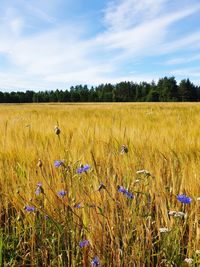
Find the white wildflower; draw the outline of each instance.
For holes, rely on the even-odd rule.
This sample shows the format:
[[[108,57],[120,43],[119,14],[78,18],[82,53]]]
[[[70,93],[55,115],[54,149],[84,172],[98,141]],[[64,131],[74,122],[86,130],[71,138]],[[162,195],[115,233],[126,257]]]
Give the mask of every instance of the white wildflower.
[[[200,250],[196,250],[196,252],[195,250],[196,254],[200,254]]]
[[[171,231],[169,229],[164,227],[165,228],[159,228],[160,233],[165,233]]]
[[[170,211],[168,212],[169,216],[176,216],[174,215],[178,212],[174,211]]]
[[[137,174],[141,174],[150,175],[150,172],[146,170],[140,170],[136,171]]]
[[[186,219],[186,214],[183,212],[175,212],[177,213],[173,216],[175,217],[179,217],[180,218],[185,217]]]
[[[167,263],[167,259],[162,259],[161,264]]]
[[[200,197],[198,197],[197,200],[198,202],[200,199]]]
[[[189,264],[192,264],[193,260],[192,258],[186,258],[184,261]]]
[[[172,216],[176,218],[184,218],[182,217],[186,218],[186,214],[184,212],[170,211],[168,212],[169,216]]]

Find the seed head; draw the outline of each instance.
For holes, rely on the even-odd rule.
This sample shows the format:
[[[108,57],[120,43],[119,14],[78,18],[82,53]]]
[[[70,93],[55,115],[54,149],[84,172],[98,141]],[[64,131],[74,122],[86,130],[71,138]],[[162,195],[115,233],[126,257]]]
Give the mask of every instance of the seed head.
[[[101,191],[102,189],[106,189],[105,185],[102,183],[99,185],[98,191]]]
[[[40,169],[41,168],[43,164],[41,159],[39,159],[37,165]]]
[[[59,127],[57,125],[54,127],[54,131],[56,135],[59,135],[61,131]]]

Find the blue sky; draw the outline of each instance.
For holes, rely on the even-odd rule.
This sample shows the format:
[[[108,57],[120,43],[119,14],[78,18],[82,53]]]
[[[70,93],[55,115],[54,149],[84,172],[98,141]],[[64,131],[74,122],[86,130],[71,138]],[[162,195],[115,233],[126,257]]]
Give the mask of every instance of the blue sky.
[[[82,84],[95,85],[108,82],[113,83],[130,80],[136,82],[157,80],[161,77],[168,76],[174,76],[179,81],[184,78],[189,78],[196,84],[200,84],[200,0],[194,0],[75,0],[0,0],[0,90],[27,90],[66,89],[73,85]]]

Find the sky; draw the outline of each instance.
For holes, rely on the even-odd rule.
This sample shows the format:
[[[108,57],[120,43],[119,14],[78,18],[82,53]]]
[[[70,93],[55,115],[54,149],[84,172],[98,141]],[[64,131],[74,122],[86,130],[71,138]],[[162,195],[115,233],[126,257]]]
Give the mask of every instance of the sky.
[[[122,81],[140,82],[145,81],[149,82],[153,80],[157,82],[159,78],[174,76],[178,82],[182,79],[188,78],[195,84],[200,85],[200,0],[194,0],[59,0],[0,0],[0,90],[5,91],[45,90],[66,89],[79,84],[96,85],[103,83],[116,83]]]

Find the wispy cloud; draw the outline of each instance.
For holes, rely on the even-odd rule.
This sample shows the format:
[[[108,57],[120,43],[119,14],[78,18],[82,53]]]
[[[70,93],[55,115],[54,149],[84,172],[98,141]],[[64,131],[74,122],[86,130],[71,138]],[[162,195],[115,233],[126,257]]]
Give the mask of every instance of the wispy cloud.
[[[24,3],[23,8],[23,13],[15,7],[13,8],[7,7],[5,14],[1,20],[0,29],[0,53],[6,57],[9,68],[0,74],[1,80],[1,87],[9,88],[9,81],[8,77],[10,77],[10,87],[13,88],[13,84],[27,88],[37,88],[42,89],[64,87],[78,83],[96,84],[104,82],[116,82],[122,80],[132,80],[136,81],[157,79],[161,73],[157,70],[151,70],[147,72],[138,68],[138,61],[142,66],[144,60],[154,56],[171,55],[181,49],[197,49],[200,38],[199,32],[190,32],[178,37],[174,37],[169,41],[170,31],[176,23],[184,20],[200,11],[200,4],[196,1],[191,2],[184,0],[181,7],[172,3],[168,0],[121,0],[109,1],[103,10],[102,22],[103,26],[94,33],[93,36],[87,37],[88,25],[82,22],[72,21],[60,21],[53,12],[56,1],[50,0],[51,10],[49,12],[40,6],[40,1]],[[43,21],[49,25],[38,30],[34,23],[37,20]],[[165,60],[167,64],[175,64],[175,62],[183,62],[184,57],[180,57],[176,59]],[[197,60],[198,56],[195,55],[192,60]],[[29,32],[28,27],[34,29]],[[28,15],[32,12],[31,16],[32,21]],[[130,69],[134,72],[130,74]],[[125,72],[126,67],[129,69]]]
[[[158,1],[150,0],[139,0],[141,1],[133,0],[128,0],[124,1],[113,1],[109,3],[105,11],[105,15],[104,17],[105,23],[111,31],[120,31],[125,29],[130,28],[138,24],[142,21],[147,21],[155,17],[158,13],[162,11],[166,0],[156,0]]]
[[[177,75],[183,77],[187,77],[188,75],[193,78],[200,77],[200,67],[196,67],[192,68],[179,68],[171,71],[169,72],[173,75]]]
[[[171,42],[167,42],[167,41],[162,45],[161,50],[164,53],[169,53],[186,48],[188,50],[189,47],[189,50],[195,49],[199,47],[200,36],[200,32],[198,31],[191,34],[189,34],[183,37],[178,39]]]
[[[198,55],[188,55],[184,57],[173,58],[166,61],[165,64],[168,65],[176,65],[189,63],[200,60],[200,54],[196,54]]]
[[[105,16],[110,18],[111,29],[108,28],[107,32],[100,35],[97,39],[102,44],[112,49],[117,48],[123,49],[131,55],[135,56],[136,55],[145,56],[143,55],[149,54],[153,51],[157,53],[165,53],[173,51],[177,49],[181,45],[186,45],[193,42],[198,41],[200,37],[199,33],[194,33],[193,35],[182,38],[180,40],[176,40],[169,43],[166,39],[169,28],[172,24],[200,10],[200,5],[194,5],[187,9],[183,9],[173,12],[169,14],[167,12],[161,16],[159,13],[163,6],[162,5],[167,1],[158,1],[160,7],[156,9],[151,9],[153,10],[152,14],[150,13],[151,20],[143,19],[138,21],[137,15],[136,18],[137,25],[130,27],[131,23],[135,21],[131,19],[131,15],[128,19],[125,17],[124,21],[130,21],[128,29],[122,29],[117,25],[119,24],[116,18],[119,12],[117,8],[117,15],[115,12],[115,7],[113,11],[109,8],[108,12]],[[135,4],[135,6],[137,1],[132,0],[132,1],[129,0],[129,5],[126,6],[128,12],[130,12],[130,3]],[[142,1],[138,3],[143,2],[144,8],[146,8],[145,3],[148,3],[147,8],[151,1]],[[120,22],[123,26],[123,16],[121,16]],[[138,17],[142,11],[140,8],[138,11]],[[135,14],[137,9],[137,5],[134,10],[133,14]],[[123,8],[122,14],[127,14]],[[124,0],[121,5],[127,3]],[[157,15],[155,10],[157,10],[158,14]]]

